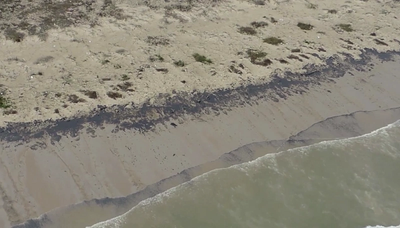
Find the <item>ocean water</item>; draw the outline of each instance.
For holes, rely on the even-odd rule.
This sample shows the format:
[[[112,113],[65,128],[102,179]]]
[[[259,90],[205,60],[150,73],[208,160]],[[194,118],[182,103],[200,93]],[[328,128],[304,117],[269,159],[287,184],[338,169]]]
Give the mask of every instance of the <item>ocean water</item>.
[[[253,161],[228,168],[212,171],[157,196],[144,201],[123,215],[91,226],[93,228],[289,228],[361,228],[366,227],[373,228],[389,227],[400,228],[400,121],[360,137],[318,143],[310,146],[293,149],[274,154],[270,154]]]

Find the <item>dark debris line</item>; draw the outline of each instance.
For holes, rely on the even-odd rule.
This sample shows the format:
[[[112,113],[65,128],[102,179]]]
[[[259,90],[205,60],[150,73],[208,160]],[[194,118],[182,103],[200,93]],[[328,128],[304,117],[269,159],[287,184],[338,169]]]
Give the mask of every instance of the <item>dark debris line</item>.
[[[333,79],[344,76],[347,70],[352,69],[356,69],[362,71],[367,67],[367,63],[375,56],[383,61],[390,61],[394,55],[400,55],[400,52],[390,51],[392,52],[379,53],[375,50],[369,49],[364,50],[360,60],[356,60],[349,55],[344,60],[336,56],[327,59],[325,67],[310,65],[304,67],[308,73],[302,74],[287,72],[282,75],[272,75],[270,80],[265,83],[257,85],[248,85],[230,89],[218,90],[212,93],[204,92],[180,93],[173,97],[166,95],[160,94],[158,100],[165,100],[164,104],[160,105],[151,105],[148,101],[139,107],[134,104],[126,105],[115,105],[111,107],[100,106],[85,116],[66,118],[55,120],[37,121],[26,123],[9,123],[6,127],[0,128],[0,140],[7,141],[23,141],[27,142],[33,139],[42,137],[46,134],[50,135],[52,141],[59,141],[63,135],[78,136],[79,131],[87,124],[92,128],[100,127],[104,124],[115,124],[114,132],[121,130],[133,129],[143,133],[154,130],[155,126],[177,118],[184,115],[192,115],[197,116],[210,111],[217,115],[233,107],[256,103],[257,100],[268,100],[274,102],[284,99],[288,96],[305,93],[313,87],[325,83],[329,83],[334,81]],[[152,119],[148,117],[150,113],[158,113],[157,117]]]

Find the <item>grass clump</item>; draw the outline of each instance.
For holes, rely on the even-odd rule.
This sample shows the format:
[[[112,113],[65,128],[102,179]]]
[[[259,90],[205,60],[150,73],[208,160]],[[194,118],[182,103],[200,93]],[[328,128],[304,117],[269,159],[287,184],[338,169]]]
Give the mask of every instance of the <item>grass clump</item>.
[[[318,5],[317,4],[309,3],[307,4],[307,8],[312,9],[317,9],[318,7]]]
[[[258,59],[263,58],[267,56],[267,53],[259,50],[250,49],[249,48],[246,52],[249,57],[251,61],[254,61]]]
[[[257,33],[257,31],[252,27],[240,27],[238,30],[239,33],[247,35],[256,35]]]
[[[159,61],[159,62],[163,62],[164,60],[164,59],[161,55],[157,54],[158,55],[152,56],[148,59],[152,62]]]
[[[250,62],[253,64],[263,66],[268,66],[272,64],[272,61],[269,59],[265,58],[267,55],[267,53],[259,50],[248,49],[246,52],[249,58],[250,58]]]
[[[333,14],[337,14],[337,10],[333,9],[330,9],[329,11],[328,9],[328,13]]]
[[[339,24],[336,26],[343,30],[347,32],[351,32],[354,31],[354,30],[351,25],[352,24]]]
[[[176,61],[174,63],[175,66],[180,67],[184,67],[186,65],[184,61],[180,60]]]
[[[4,31],[4,36],[5,34],[6,39],[11,40],[15,42],[22,42],[25,37],[25,34],[21,32],[16,31],[15,29],[9,28]]]
[[[283,41],[283,40],[279,38],[275,37],[267,37],[269,38],[265,38],[263,41],[263,42],[273,45],[278,45],[284,42]]]
[[[301,29],[304,30],[311,30],[315,27],[313,25],[300,22],[296,25]]]
[[[11,107],[11,105],[9,99],[5,98],[4,96],[0,95],[0,108],[3,109],[7,109],[7,108]]]
[[[251,26],[253,26],[255,28],[262,28],[268,26],[268,23],[263,21],[253,21],[255,22],[251,22]]]
[[[193,55],[194,59],[198,62],[200,62],[206,64],[211,64],[213,63],[211,59],[209,59],[203,55],[201,55],[197,53],[196,53],[194,54]]]

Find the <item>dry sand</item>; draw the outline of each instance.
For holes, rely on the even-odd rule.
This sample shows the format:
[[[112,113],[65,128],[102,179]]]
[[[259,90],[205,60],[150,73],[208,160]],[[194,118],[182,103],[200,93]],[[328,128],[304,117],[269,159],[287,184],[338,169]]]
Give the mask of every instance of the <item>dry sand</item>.
[[[400,53],[391,50],[399,50],[400,20],[394,17],[400,14],[400,3],[396,1],[359,1],[348,3],[344,1],[319,1],[316,6],[304,1],[271,1],[261,5],[250,2],[221,2],[214,6],[210,3],[196,3],[189,11],[157,9],[150,9],[154,1],[132,7],[126,1],[118,4],[128,18],[123,20],[99,17],[99,25],[92,27],[83,25],[48,31],[47,41],[41,41],[37,36],[28,36],[20,43],[2,39],[0,70],[2,95],[11,105],[0,117],[3,126],[0,130],[0,227],[9,227],[52,210],[87,200],[126,196],[136,192],[140,194],[118,200],[100,200],[56,210],[41,218],[52,222],[42,227],[83,227],[122,213],[137,202],[213,168],[245,161],[279,149],[291,137],[299,145],[315,141],[362,134],[399,119],[400,92],[397,88],[400,82]],[[261,149],[247,157],[222,155],[250,143],[274,141],[269,149]],[[388,110],[380,112],[361,113],[323,124],[317,124],[300,134],[295,135],[313,124],[334,116],[372,110]],[[252,21],[266,22],[269,26],[256,28],[257,34],[249,35],[239,33],[240,26],[251,26]],[[252,59],[245,53],[249,49],[268,52],[267,56]],[[212,64],[198,63],[192,56],[196,52],[213,60]],[[280,37],[285,42],[275,46],[262,41],[269,36]],[[311,23],[315,28],[306,32],[296,26],[298,22]],[[356,31],[346,32],[335,26],[350,23]],[[196,166],[194,170],[163,182],[159,181]],[[110,91],[121,94],[122,98],[112,99],[106,94]],[[167,45],[154,45],[154,40],[159,42],[169,40]],[[185,61],[184,67],[175,66],[174,61]],[[35,223],[32,219],[25,227],[34,227]],[[384,54],[363,48],[374,48]]]
[[[327,1],[312,2],[300,0],[281,1],[271,0],[262,5],[244,1],[199,2],[191,1],[193,6],[185,10],[177,7],[178,2],[150,1],[145,3],[126,0],[118,2],[117,6],[124,10],[125,19],[118,20],[113,17],[104,17],[96,18],[97,27],[85,24],[48,30],[46,41],[41,41],[41,36],[27,36],[20,42],[2,38],[0,46],[0,91],[12,106],[3,113],[0,119],[0,126],[9,121],[27,121],[64,118],[79,115],[83,115],[99,105],[126,104],[132,102],[139,105],[163,93],[202,91],[211,91],[222,88],[229,88],[242,85],[262,83],[268,81],[272,72],[288,70],[301,72],[304,65],[308,63],[321,64],[325,62],[319,58],[329,57],[338,53],[348,53],[357,56],[362,48],[374,48],[381,51],[400,49],[400,21],[397,17],[400,13],[400,2],[395,0],[387,1]],[[71,6],[63,12],[55,12],[47,18],[57,18],[61,15],[72,15],[82,9]],[[197,53],[212,60],[213,64],[205,64],[195,61],[192,55]],[[273,45],[263,42],[267,37],[276,37],[283,40],[283,44]],[[33,22],[38,15],[29,11],[18,17],[29,16],[23,23]],[[296,25],[300,22],[315,26],[310,30],[302,30]],[[241,27],[250,27],[244,31],[255,30],[255,35],[243,34],[239,32]],[[354,31],[348,32],[338,27],[339,24],[349,24]],[[0,20],[3,25],[10,24],[12,14]],[[180,60],[186,63],[184,67],[176,67],[173,63]],[[248,49],[254,49],[252,57],[260,56],[251,60],[247,53]],[[87,21],[93,24],[95,19],[92,15]],[[102,1],[98,0],[93,5],[98,8]],[[66,1],[54,1],[58,5]],[[20,32],[22,26],[16,26]],[[268,55],[262,57],[262,52]]]

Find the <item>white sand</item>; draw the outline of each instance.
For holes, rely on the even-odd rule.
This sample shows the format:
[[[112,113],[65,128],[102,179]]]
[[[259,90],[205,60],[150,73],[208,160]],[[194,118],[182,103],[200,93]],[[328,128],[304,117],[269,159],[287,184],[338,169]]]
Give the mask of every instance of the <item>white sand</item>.
[[[382,50],[400,49],[400,21],[397,17],[400,13],[400,3],[393,1],[318,1],[315,9],[309,7],[311,2],[297,0],[285,1],[271,1],[262,6],[243,1],[224,1],[215,6],[206,3],[198,4],[188,12],[157,10],[152,10],[145,6],[132,7],[133,3],[127,0],[118,5],[132,18],[125,20],[119,20],[103,18],[100,25],[93,28],[87,26],[71,27],[60,30],[52,30],[46,42],[42,42],[36,37],[29,37],[19,44],[8,40],[0,40],[0,91],[14,106],[8,110],[16,110],[17,114],[2,115],[0,119],[0,126],[8,121],[26,121],[63,118],[86,113],[99,104],[105,105],[120,104],[134,102],[138,105],[160,93],[170,93],[174,91],[212,90],[268,80],[270,73],[278,69],[282,70],[287,69],[298,71],[307,63],[322,63],[319,59],[308,53],[317,53],[324,58],[340,52],[359,55],[359,49],[367,47]],[[249,48],[267,52],[269,59],[275,63],[267,67],[252,64],[245,54],[238,56],[238,52],[245,52]],[[269,23],[267,27],[257,29],[258,35],[243,35],[238,32],[239,26],[248,26],[255,21],[263,21]],[[154,46],[146,42],[148,36],[160,36],[170,40],[170,46]],[[196,52],[211,59],[215,63],[208,65],[196,62],[192,56]],[[271,36],[280,37],[285,43],[277,46],[263,43],[263,39]],[[338,30],[335,25],[350,23],[356,31],[348,32]],[[121,80],[124,76],[131,85],[131,91],[122,91],[117,87],[125,82]],[[309,23],[315,27],[309,31],[304,31],[296,26],[298,22]],[[115,100],[107,96],[107,92],[118,90],[123,97]],[[80,103],[73,103],[68,100],[70,95],[75,95],[87,101]],[[98,93],[98,99],[87,98],[82,91],[94,91]],[[227,70],[232,64],[237,68],[242,70],[242,75],[231,73]],[[148,57],[158,55],[164,58],[164,62],[151,62]],[[306,59],[290,51],[298,48],[311,59]],[[187,65],[183,68],[174,66],[173,61],[183,60]],[[377,45],[373,39],[381,39],[389,46]],[[286,58],[293,53],[303,61]],[[156,68],[167,68],[169,73],[157,72]],[[279,63],[279,59],[287,60],[289,64]],[[337,10],[337,14],[327,13],[331,9]],[[269,22],[271,17],[277,19],[276,23]],[[318,48],[323,48],[327,52],[319,52]],[[343,40],[349,40],[354,44],[350,45]],[[244,69],[237,67],[242,62]],[[162,4],[154,1],[153,5]],[[369,35],[376,32],[376,37]]]

